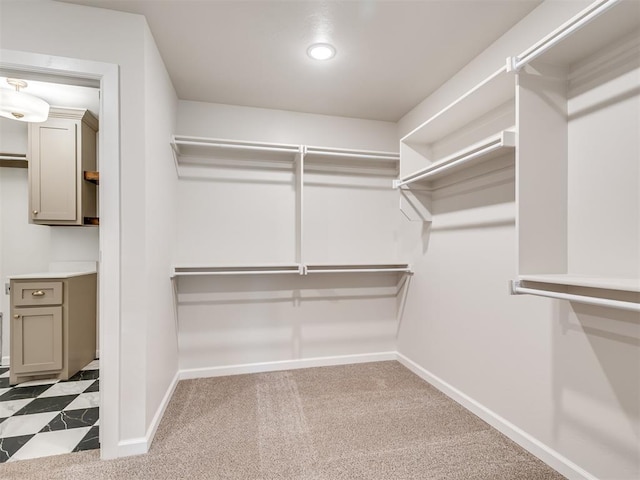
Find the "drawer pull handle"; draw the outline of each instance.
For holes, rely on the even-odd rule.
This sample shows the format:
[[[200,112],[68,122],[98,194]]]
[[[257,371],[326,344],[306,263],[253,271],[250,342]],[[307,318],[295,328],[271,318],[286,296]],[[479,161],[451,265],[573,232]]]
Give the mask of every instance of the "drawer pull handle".
[[[33,292],[32,291],[32,296],[39,297],[44,296],[45,294],[45,292],[41,290],[37,290]]]

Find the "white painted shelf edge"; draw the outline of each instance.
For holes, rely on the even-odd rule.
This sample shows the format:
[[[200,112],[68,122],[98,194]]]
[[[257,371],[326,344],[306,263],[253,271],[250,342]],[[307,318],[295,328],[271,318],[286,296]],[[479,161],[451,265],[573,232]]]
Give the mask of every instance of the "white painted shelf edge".
[[[240,275],[277,274],[292,274],[305,275],[315,273],[404,273],[412,274],[412,272],[409,264],[370,264],[318,265],[286,264],[288,265],[254,265],[232,266],[207,266],[201,265],[173,266],[170,278],[185,276]]]
[[[522,281],[544,283],[557,285],[561,285],[593,288],[634,292],[640,292],[640,278],[627,278],[605,277],[590,275],[568,274],[529,274],[527,275],[519,275],[519,280]]]
[[[507,58],[507,71],[517,71],[555,46],[584,26],[620,2],[620,0],[597,0],[590,5],[519,55]]]
[[[394,188],[398,188],[421,180],[426,180],[454,167],[458,167],[475,160],[479,162],[483,157],[487,158],[499,150],[514,149],[516,144],[516,139],[515,126],[511,129],[505,130],[498,133],[466,148],[435,162],[427,167],[417,171],[398,180],[395,180],[393,184]]]
[[[318,156],[320,157],[324,156],[348,158],[373,161],[377,160],[398,162],[400,158],[400,154],[395,152],[391,152],[364,150],[334,148],[311,146],[307,146],[303,146],[303,151],[305,155],[305,160],[308,157]]]
[[[572,294],[532,288],[522,286],[521,281],[511,281],[511,295],[521,295],[526,294],[581,303],[598,306],[618,309],[636,312],[640,312],[640,303],[628,301],[617,300],[606,298],[583,295]]]
[[[180,147],[199,147],[213,151],[228,149],[228,150],[274,152],[297,154],[302,152],[309,156],[326,156],[366,160],[399,161],[400,155],[396,152],[392,152],[352,149],[300,145],[242,141],[226,139],[173,135],[170,144],[177,157],[195,155]]]
[[[426,130],[434,123],[439,120],[447,114],[484,88],[495,82],[495,80],[501,78],[507,71],[507,67],[505,65],[491,74],[455,100],[439,111],[401,138],[401,143],[415,143],[415,138],[419,136],[421,132]],[[515,96],[515,87],[511,87],[511,88]]]
[[[175,153],[179,156],[188,155],[188,152],[182,151],[180,147],[199,147],[211,149],[213,151],[217,149],[240,150],[249,151],[278,152],[296,154],[301,151],[301,147],[298,145],[261,142],[253,142],[214,138],[197,137],[177,135],[173,135],[171,145]]]

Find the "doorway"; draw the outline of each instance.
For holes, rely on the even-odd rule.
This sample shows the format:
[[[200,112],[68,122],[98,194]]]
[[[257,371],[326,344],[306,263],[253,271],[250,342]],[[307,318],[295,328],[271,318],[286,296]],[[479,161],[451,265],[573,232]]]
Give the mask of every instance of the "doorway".
[[[99,191],[100,223],[98,245],[98,279],[100,382],[99,386],[100,436],[101,458],[118,457],[119,420],[120,330],[120,203],[119,189],[120,167],[119,100],[119,67],[113,64],[9,50],[0,49],[0,74],[4,76],[80,86],[94,85],[100,92],[100,127],[98,137],[98,155],[100,159],[100,187]]]

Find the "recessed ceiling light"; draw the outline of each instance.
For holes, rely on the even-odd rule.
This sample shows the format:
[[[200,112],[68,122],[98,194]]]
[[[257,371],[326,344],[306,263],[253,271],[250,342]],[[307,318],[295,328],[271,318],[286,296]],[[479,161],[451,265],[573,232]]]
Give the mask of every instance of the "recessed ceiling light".
[[[319,43],[312,45],[308,48],[307,53],[311,58],[318,60],[326,60],[330,59],[334,57],[336,53],[336,49],[332,45],[324,43]]]

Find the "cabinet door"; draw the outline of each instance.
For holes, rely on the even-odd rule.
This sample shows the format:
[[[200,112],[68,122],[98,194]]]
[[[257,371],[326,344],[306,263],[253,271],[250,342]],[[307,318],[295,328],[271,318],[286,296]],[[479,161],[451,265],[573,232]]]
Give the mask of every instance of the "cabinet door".
[[[73,221],[77,219],[77,187],[78,181],[77,122],[68,120],[53,118],[41,124],[30,124],[30,170],[31,208],[30,217],[33,222],[62,220],[67,221]]]
[[[12,372],[18,374],[36,372],[44,372],[62,369],[62,362],[63,340],[62,306],[54,307],[35,307],[15,309],[12,316],[11,329],[11,366]]]

